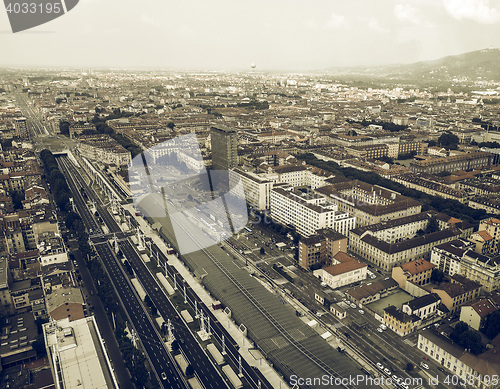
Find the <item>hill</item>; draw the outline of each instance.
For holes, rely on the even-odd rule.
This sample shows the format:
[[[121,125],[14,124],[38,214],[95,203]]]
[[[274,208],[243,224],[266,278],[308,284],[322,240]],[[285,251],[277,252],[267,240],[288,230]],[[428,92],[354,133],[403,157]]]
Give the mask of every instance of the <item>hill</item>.
[[[433,61],[425,61],[409,64],[399,64],[375,67],[333,68],[329,69],[329,71],[338,75],[357,75],[367,77],[382,77],[387,80],[435,82],[450,81],[457,80],[467,82],[473,82],[479,80],[487,80],[500,81],[500,49],[494,48],[487,49],[456,55],[444,57]]]

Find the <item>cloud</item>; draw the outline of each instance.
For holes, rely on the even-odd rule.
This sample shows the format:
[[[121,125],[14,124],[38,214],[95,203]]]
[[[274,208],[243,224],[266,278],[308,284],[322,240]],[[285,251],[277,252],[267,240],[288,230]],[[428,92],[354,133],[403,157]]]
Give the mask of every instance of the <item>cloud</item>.
[[[387,28],[380,25],[379,21],[374,17],[369,17],[371,18],[363,18],[362,21],[372,30],[376,32],[385,33],[391,32],[389,31],[391,30]]]
[[[302,23],[305,28],[308,29],[312,30],[316,30],[321,27],[320,26],[316,20],[315,18],[312,18],[308,19]]]
[[[146,25],[158,28],[162,27],[162,23],[157,19],[146,14],[142,14],[140,17],[140,22]]]
[[[469,19],[481,24],[492,24],[500,21],[500,13],[498,9],[490,5],[490,0],[443,0],[443,5],[446,11],[455,19],[460,20]]]
[[[421,22],[417,9],[409,4],[396,4],[394,8],[394,15],[398,21],[405,22],[409,22],[415,24],[420,24]]]
[[[332,13],[329,19],[326,23],[325,27],[328,29],[339,29],[347,26],[347,22],[345,16]]]

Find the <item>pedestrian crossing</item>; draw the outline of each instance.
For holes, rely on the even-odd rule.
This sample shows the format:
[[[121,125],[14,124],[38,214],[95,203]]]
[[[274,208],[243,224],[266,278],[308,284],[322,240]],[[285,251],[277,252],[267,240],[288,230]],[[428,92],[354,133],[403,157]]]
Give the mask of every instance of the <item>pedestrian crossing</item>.
[[[416,344],[409,339],[405,339],[404,342],[405,343],[412,347],[416,346],[414,345]]]

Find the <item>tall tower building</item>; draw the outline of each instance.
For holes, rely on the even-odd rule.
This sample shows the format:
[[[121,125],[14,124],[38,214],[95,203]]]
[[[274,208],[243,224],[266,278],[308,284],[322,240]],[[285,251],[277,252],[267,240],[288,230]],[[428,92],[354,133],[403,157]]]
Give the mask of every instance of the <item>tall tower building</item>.
[[[212,167],[216,170],[228,170],[237,167],[238,163],[237,147],[238,141],[237,131],[221,125],[211,127],[211,139],[212,161]]]
[[[21,139],[28,139],[29,137],[27,125],[27,119],[23,117],[20,117],[15,119],[14,123],[16,134],[17,137]]]

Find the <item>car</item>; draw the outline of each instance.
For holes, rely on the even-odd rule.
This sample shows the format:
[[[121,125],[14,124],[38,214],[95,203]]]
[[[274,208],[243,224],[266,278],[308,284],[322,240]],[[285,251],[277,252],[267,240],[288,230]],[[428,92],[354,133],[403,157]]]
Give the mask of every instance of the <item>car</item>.
[[[426,360],[430,360],[429,359],[427,356],[423,356],[422,359]]]
[[[351,338],[351,335],[347,332],[346,332],[343,334],[347,337],[345,338]]]
[[[409,387],[406,383],[402,382],[398,383],[399,386],[404,389],[409,389]]]
[[[378,332],[382,333],[383,331],[383,329],[379,327],[377,329]]]
[[[442,372],[446,372],[446,371],[443,367],[439,366],[437,369]]]
[[[384,366],[380,363],[379,362],[376,364],[377,368],[379,368],[380,370],[384,370]]]
[[[359,312],[360,314],[364,314],[365,313],[364,310],[360,309]]]
[[[356,308],[356,304],[352,303],[350,303],[350,307],[354,309]]]
[[[380,324],[379,328],[383,329],[381,330],[386,330],[387,328],[387,326],[383,324]]]
[[[397,375],[392,375],[392,377],[391,377],[393,381],[394,382],[398,382],[399,378]]]
[[[166,374],[164,373],[166,372],[162,372],[161,375],[162,380],[166,380],[167,378]]]
[[[388,368],[384,368],[384,373],[389,376],[391,376],[391,372]]]
[[[427,370],[428,368],[429,370],[429,367],[426,363],[422,362],[420,364],[421,367]]]
[[[370,275],[371,280],[372,279],[375,279],[377,276],[374,274]]]

